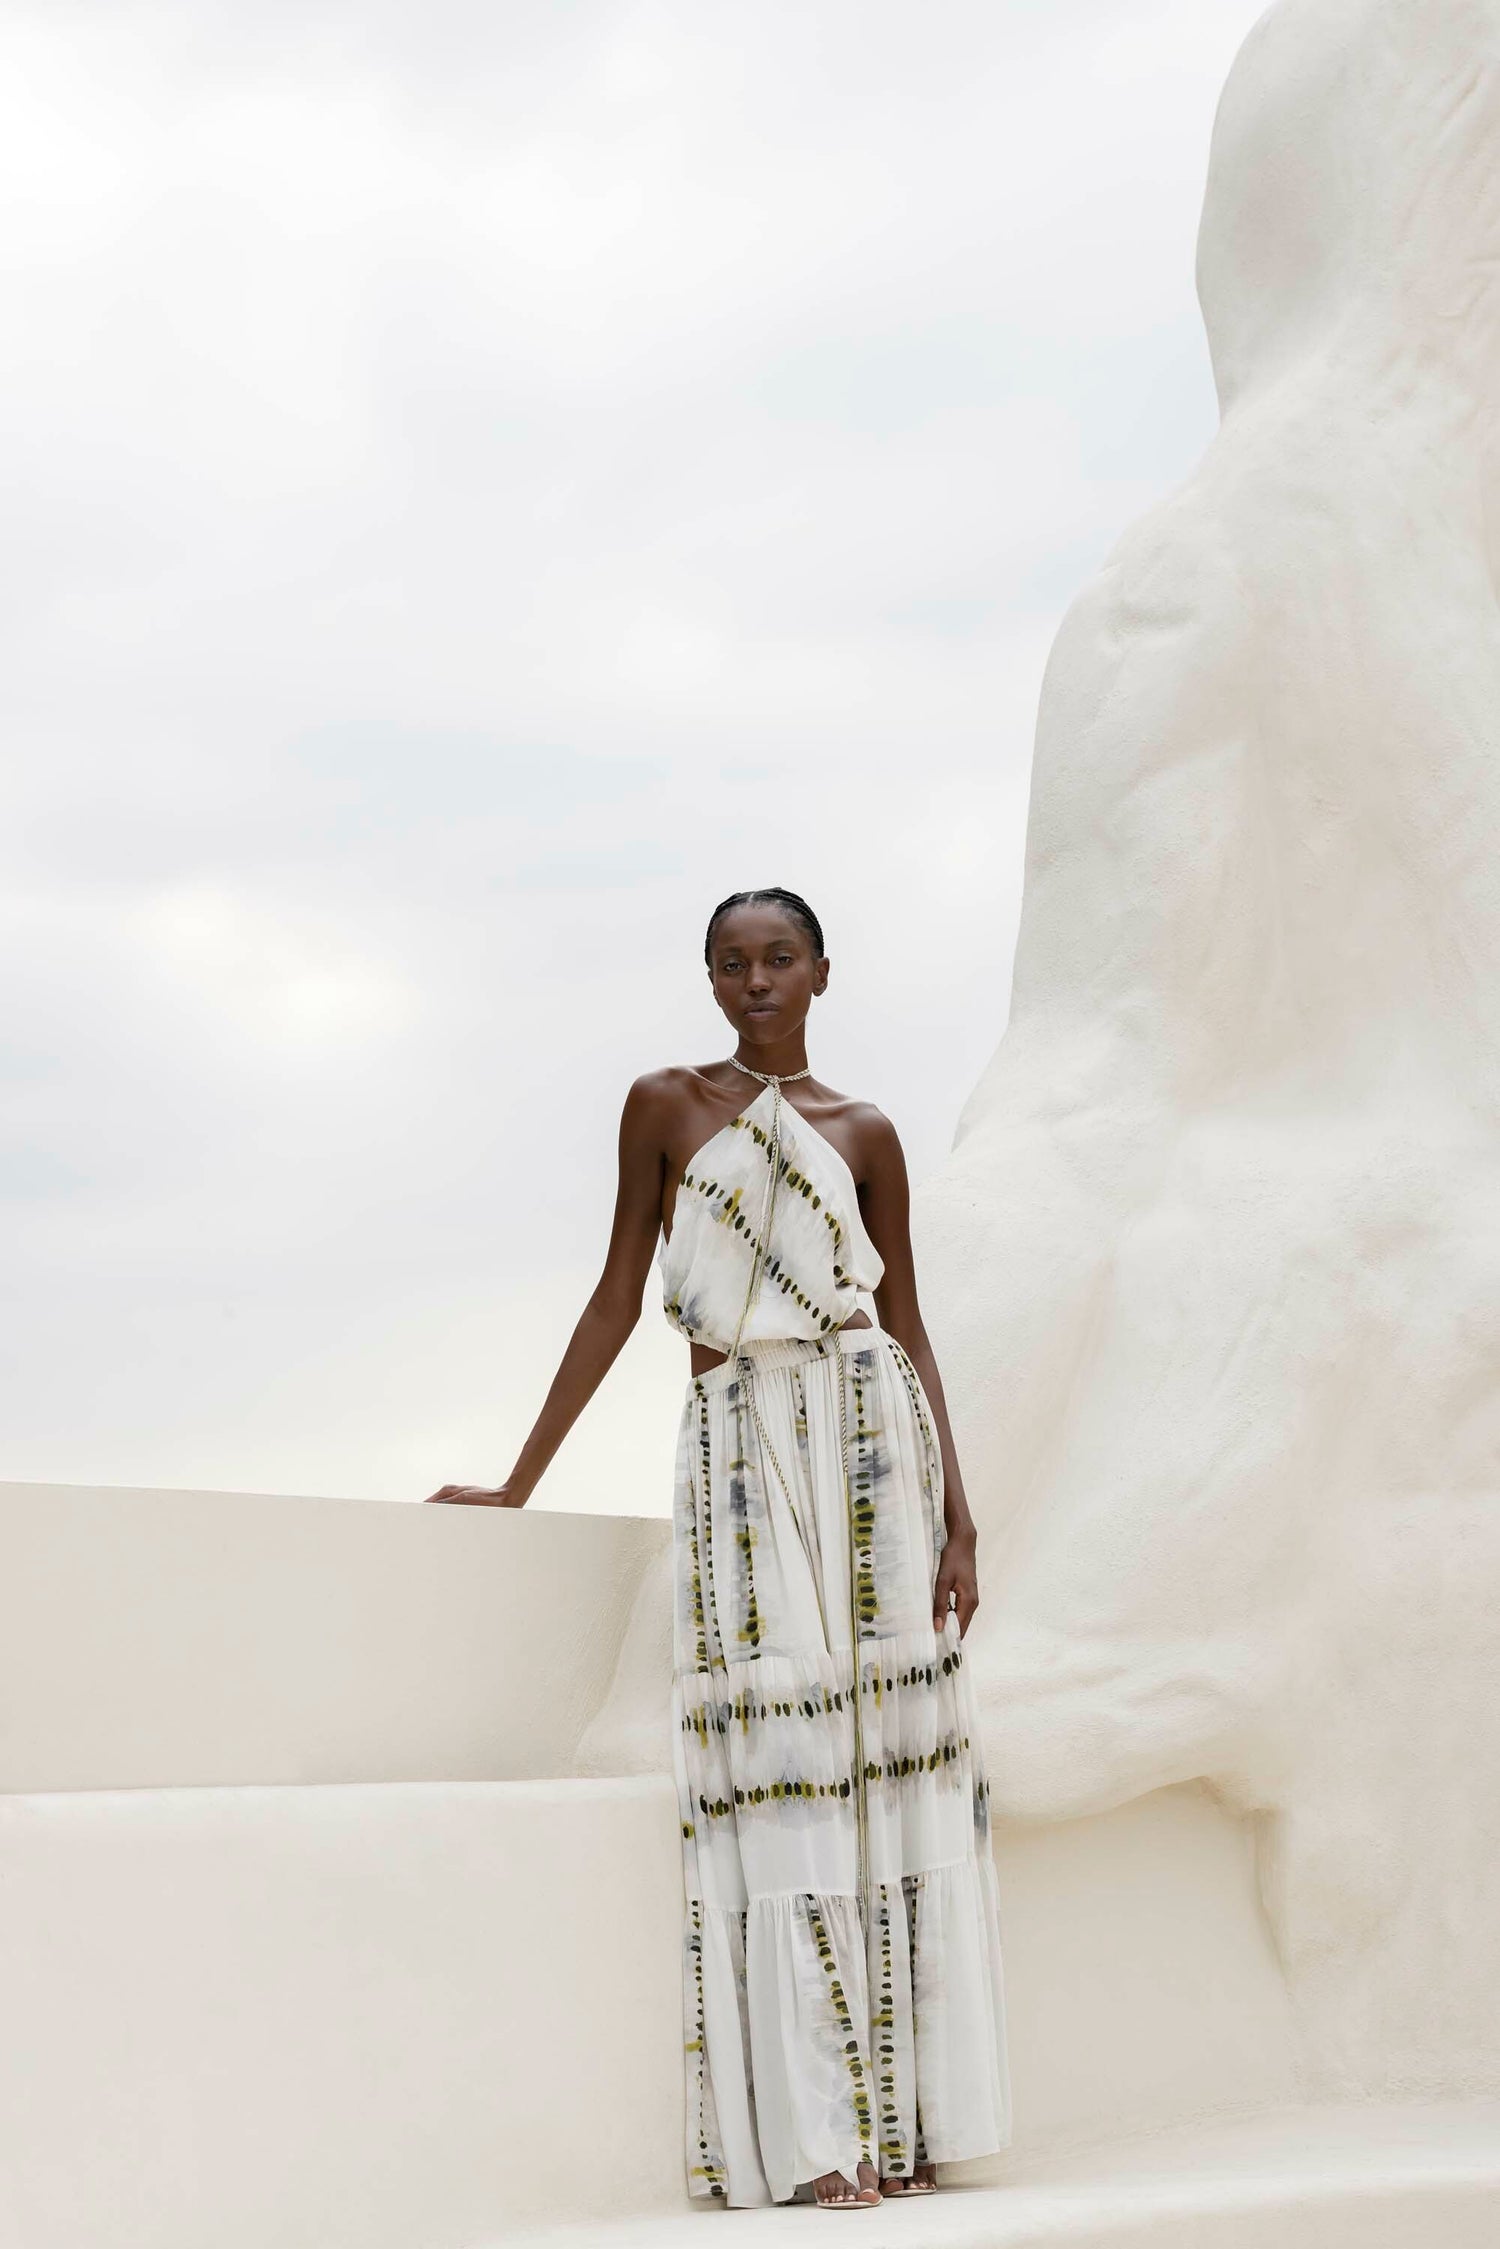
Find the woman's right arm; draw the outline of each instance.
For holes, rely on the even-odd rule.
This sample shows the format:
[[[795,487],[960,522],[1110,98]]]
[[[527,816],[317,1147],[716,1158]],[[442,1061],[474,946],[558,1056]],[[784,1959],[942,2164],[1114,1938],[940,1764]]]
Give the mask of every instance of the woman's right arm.
[[[626,1097],[619,1130],[619,1173],[614,1219],[603,1272],[578,1321],[537,1418],[505,1483],[495,1488],[445,1484],[429,1501],[520,1507],[527,1499],[639,1320],[645,1284],[660,1231],[667,1119],[670,1105],[661,1072],[636,1080]]]

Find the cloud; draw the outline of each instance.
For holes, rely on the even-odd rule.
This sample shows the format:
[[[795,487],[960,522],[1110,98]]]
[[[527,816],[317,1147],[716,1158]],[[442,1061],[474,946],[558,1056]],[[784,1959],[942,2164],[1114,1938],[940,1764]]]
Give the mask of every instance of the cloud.
[[[698,957],[707,908],[743,882],[789,881],[819,904],[835,963],[816,1062],[896,1116],[917,1176],[936,1162],[1005,1020],[1036,688],[1058,616],[1130,518],[1187,473],[1216,421],[1191,279],[1197,210],[1216,88],[1256,8],[1140,0],[1009,7],[614,5],[213,7],[121,4],[12,10],[16,62],[0,102],[8,330],[0,430],[10,508],[0,571],[6,622],[0,1179],[15,1242],[3,1313],[10,1383],[0,1475],[404,1494],[508,1465],[604,1253],[619,1099],[640,1068],[724,1051]],[[644,1321],[538,1502],[664,1509],[682,1354],[648,1299]]]

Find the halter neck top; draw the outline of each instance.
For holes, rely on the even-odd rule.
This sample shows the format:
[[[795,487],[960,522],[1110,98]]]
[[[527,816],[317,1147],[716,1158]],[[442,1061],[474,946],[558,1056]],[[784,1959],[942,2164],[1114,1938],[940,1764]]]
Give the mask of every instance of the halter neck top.
[[[691,1340],[727,1353],[740,1341],[820,1337],[840,1327],[858,1308],[877,1318],[872,1292],[884,1275],[884,1263],[862,1222],[853,1175],[841,1153],[782,1096],[779,1175],[770,1229],[754,1297],[745,1311],[768,1184],[775,1086],[767,1084],[747,1108],[712,1135],[691,1157],[674,1199],[671,1231],[659,1250],[667,1320]]]

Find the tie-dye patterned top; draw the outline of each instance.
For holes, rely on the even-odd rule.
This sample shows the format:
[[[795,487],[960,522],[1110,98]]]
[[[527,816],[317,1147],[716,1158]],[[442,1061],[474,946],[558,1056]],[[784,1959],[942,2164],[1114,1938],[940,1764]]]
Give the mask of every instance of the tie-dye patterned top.
[[[854,1178],[842,1154],[782,1096],[780,1176],[759,1284],[740,1331],[740,1341],[822,1336],[840,1327],[858,1308],[877,1318],[872,1292],[883,1277],[884,1263],[861,1220]],[[775,1087],[766,1084],[752,1103],[711,1137],[691,1158],[675,1197],[671,1230],[659,1253],[667,1320],[692,1340],[719,1351],[731,1351],[747,1293],[768,1180]]]

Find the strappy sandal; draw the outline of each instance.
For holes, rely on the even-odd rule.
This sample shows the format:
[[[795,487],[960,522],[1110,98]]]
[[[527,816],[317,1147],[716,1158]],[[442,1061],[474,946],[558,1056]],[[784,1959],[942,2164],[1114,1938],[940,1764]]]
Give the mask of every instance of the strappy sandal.
[[[914,2176],[901,2175],[881,2178],[881,2198],[888,2201],[925,2198],[937,2192],[936,2179],[918,2179]]]

